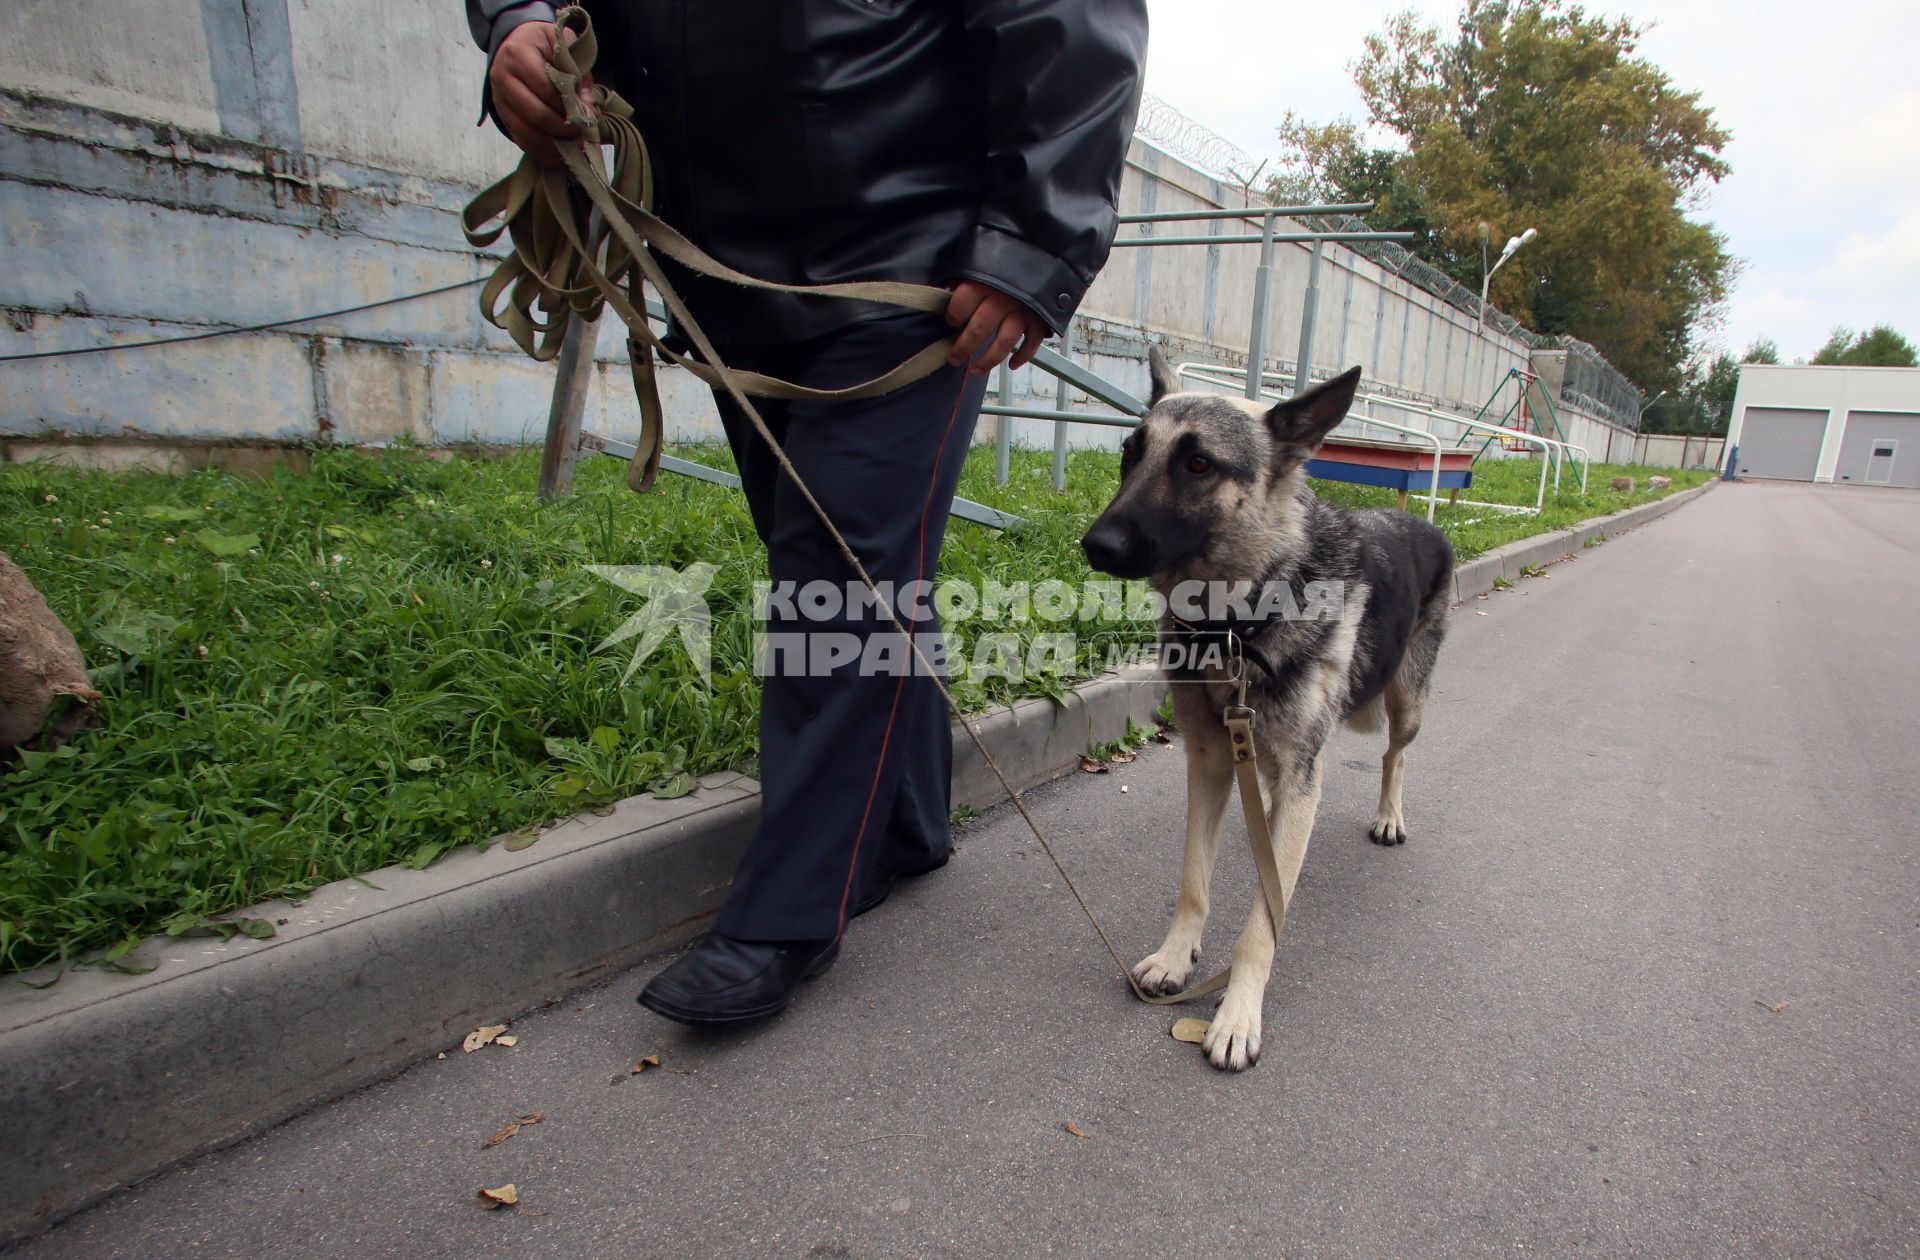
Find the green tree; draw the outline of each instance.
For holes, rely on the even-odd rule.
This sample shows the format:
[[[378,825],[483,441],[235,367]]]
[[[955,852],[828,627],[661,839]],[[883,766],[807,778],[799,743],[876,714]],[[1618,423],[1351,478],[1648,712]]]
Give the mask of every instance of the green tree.
[[[1678,390],[1698,331],[1712,323],[1737,267],[1719,234],[1685,213],[1729,169],[1719,155],[1730,138],[1696,93],[1679,90],[1661,69],[1635,55],[1643,28],[1627,20],[1598,17],[1560,0],[1468,0],[1455,31],[1448,36],[1409,13],[1391,19],[1352,68],[1373,124],[1399,136],[1405,151],[1368,149],[1351,122],[1315,129],[1290,118],[1296,143],[1303,126],[1318,145],[1296,146],[1296,165],[1309,168],[1325,194],[1378,196],[1389,219],[1423,217],[1427,225],[1416,252],[1472,288],[1480,283],[1479,222],[1490,223],[1496,243],[1531,226],[1541,234],[1495,277],[1491,298],[1534,328],[1588,340],[1643,388]]]
[[[1911,367],[1916,365],[1917,359],[1915,346],[1889,325],[1881,324],[1857,335],[1847,326],[1835,327],[1827,343],[1813,356],[1811,363],[1818,365],[1877,366]]]
[[[1456,252],[1428,211],[1422,191],[1412,183],[1404,152],[1364,146],[1359,127],[1346,118],[1322,125],[1309,122],[1289,112],[1278,129],[1283,153],[1287,154],[1279,173],[1269,179],[1266,196],[1277,204],[1377,203],[1367,218],[1371,227],[1384,231],[1412,231],[1417,237],[1410,250],[1477,290],[1479,258],[1476,252],[1470,260]]]
[[[1778,346],[1772,339],[1761,337],[1752,342],[1739,361],[1743,364],[1755,364],[1778,365],[1781,361]]]

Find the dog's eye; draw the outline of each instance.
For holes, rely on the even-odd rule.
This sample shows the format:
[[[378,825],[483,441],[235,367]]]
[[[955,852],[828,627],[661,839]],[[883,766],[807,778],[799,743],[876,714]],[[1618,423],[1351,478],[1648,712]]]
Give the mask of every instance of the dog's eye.
[[[1211,471],[1213,466],[1210,460],[1203,456],[1195,455],[1187,460],[1185,466],[1188,472],[1197,475],[1205,474]]]

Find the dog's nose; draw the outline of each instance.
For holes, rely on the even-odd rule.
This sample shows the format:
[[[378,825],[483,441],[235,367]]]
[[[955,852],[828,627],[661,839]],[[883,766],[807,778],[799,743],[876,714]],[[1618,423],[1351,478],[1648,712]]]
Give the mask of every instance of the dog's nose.
[[[1081,545],[1092,568],[1102,572],[1111,572],[1121,565],[1126,556],[1128,548],[1122,531],[1108,527],[1096,526],[1082,538]]]

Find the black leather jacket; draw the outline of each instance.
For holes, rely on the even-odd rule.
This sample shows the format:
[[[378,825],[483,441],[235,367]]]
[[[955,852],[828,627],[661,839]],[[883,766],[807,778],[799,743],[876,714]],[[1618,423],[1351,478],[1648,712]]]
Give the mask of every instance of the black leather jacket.
[[[886,278],[936,284],[972,277],[1021,299],[1059,333],[1108,256],[1116,225],[1116,199],[1139,100],[1148,25],[1142,0],[587,0],[602,49],[595,76],[630,100],[652,153],[658,212],[716,257],[749,274],[793,284]],[[694,277],[675,276],[692,308],[715,340],[752,344],[804,340],[879,311],[866,304],[747,291]],[[466,0],[473,35],[491,53],[512,27],[553,14],[541,0]]]

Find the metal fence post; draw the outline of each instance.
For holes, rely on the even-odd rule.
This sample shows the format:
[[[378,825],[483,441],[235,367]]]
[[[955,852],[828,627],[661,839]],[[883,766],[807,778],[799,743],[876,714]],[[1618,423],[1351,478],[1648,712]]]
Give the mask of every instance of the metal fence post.
[[[1320,273],[1324,250],[1324,240],[1315,240],[1311,258],[1308,281],[1302,308],[1302,327],[1294,385],[1294,394],[1303,391],[1309,382],[1314,344]]]
[[[1002,415],[997,418],[995,446],[995,483],[1003,485],[1008,482],[1010,473],[1010,456],[1012,417]],[[998,393],[1001,406],[1006,407],[1011,406],[1012,400],[1011,372],[1004,360],[998,369]]]
[[[1067,422],[1056,420],[1054,424],[1052,471],[1054,484],[1057,491],[1064,492],[1066,482]],[[1069,406],[1069,389],[1064,377],[1056,378],[1055,405],[1056,411],[1065,412]],[[1060,352],[1063,357],[1071,359],[1074,346],[1075,325],[1070,319],[1062,335]]]
[[[1270,278],[1275,229],[1275,213],[1270,210],[1263,216],[1263,232],[1254,285],[1249,348],[1249,361],[1245,391],[1246,398],[1259,399],[1264,369],[1270,289]]]

